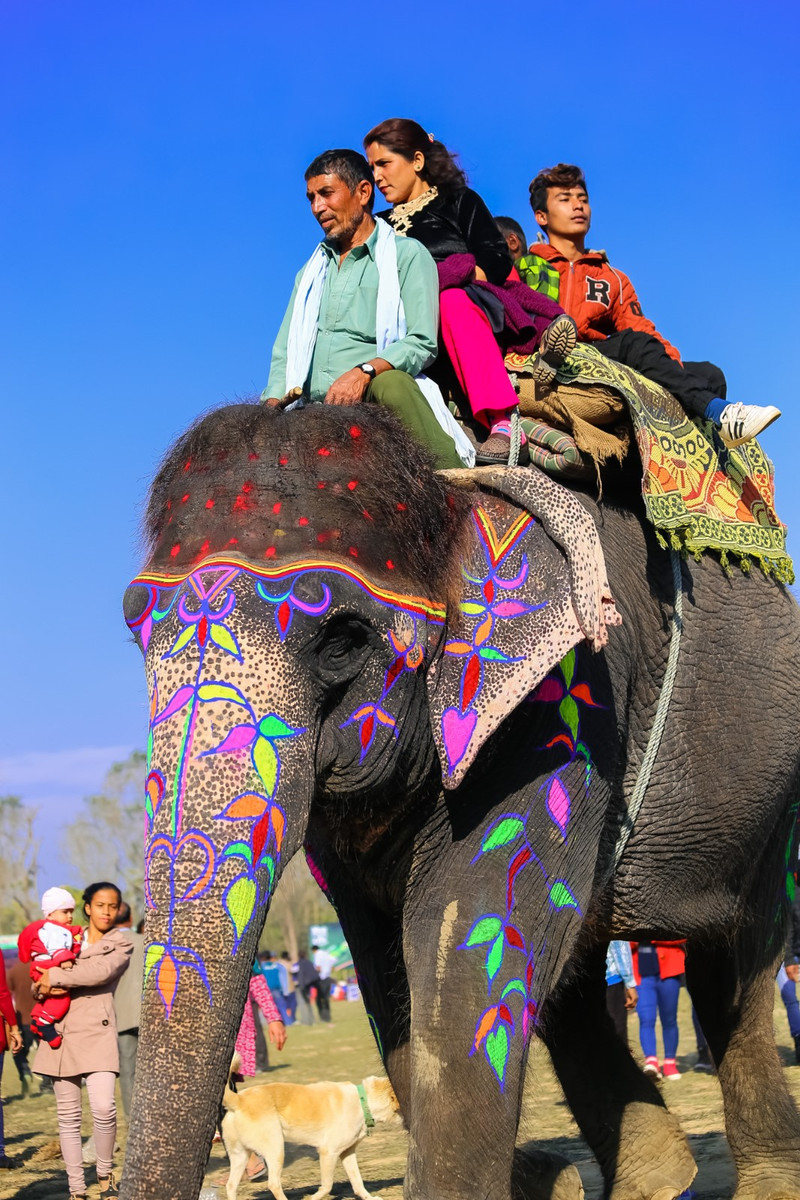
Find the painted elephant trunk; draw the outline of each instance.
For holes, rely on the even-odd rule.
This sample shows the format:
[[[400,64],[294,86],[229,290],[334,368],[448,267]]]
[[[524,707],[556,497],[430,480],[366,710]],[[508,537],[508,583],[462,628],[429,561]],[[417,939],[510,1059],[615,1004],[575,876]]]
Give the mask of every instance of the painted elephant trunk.
[[[254,686],[248,663],[262,650],[248,622],[247,599],[238,594],[227,570],[198,571],[180,584],[153,622],[139,584],[126,599],[129,620],[145,648],[150,692],[149,770],[146,787],[145,858],[146,924],[145,977],[134,1105],[121,1194],[128,1200],[195,1200],[200,1190],[206,1156],[196,1148],[210,1146],[246,996],[257,944],[273,890],[286,864],[303,843],[313,791],[313,756],[309,730],[291,720],[304,691],[276,667],[269,679]]]

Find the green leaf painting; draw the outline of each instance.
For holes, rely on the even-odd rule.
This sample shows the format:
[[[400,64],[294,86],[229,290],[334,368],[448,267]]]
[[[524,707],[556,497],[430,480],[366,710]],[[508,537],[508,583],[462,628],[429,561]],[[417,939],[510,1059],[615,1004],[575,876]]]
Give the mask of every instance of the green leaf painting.
[[[258,737],[255,742],[252,749],[252,757],[254,765],[261,779],[267,795],[272,798],[276,788],[279,764],[278,757],[271,743],[265,737]]]
[[[562,880],[558,880],[550,886],[549,892],[550,900],[553,905],[556,909],[573,908],[577,910],[579,906],[577,901],[568,885]]]
[[[250,847],[246,842],[240,841],[236,841],[228,844],[221,853],[221,857],[239,857],[246,861],[248,864],[252,864],[252,852]]]
[[[571,695],[567,694],[561,701],[559,705],[559,714],[565,725],[570,729],[574,743],[577,738],[579,723],[579,713],[577,704]]]
[[[196,630],[196,626],[192,624],[184,627],[168,653],[168,657],[174,656],[178,653],[194,638]]]
[[[504,1025],[500,1025],[496,1031],[488,1034],[485,1040],[485,1051],[490,1064],[499,1082],[503,1086],[509,1051],[509,1041],[507,1029]]]
[[[515,815],[502,818],[493,824],[485,834],[481,844],[481,852],[486,852],[507,845],[518,837],[525,829],[524,821]]]
[[[238,645],[230,631],[224,624],[212,623],[209,628],[211,640],[218,646],[235,657],[240,657],[240,653]]]
[[[294,736],[298,731],[290,726],[275,714],[272,713],[265,716],[259,723],[258,728],[261,736],[268,739]]]
[[[225,894],[224,903],[234,927],[237,946],[252,917],[255,904],[257,888],[255,881],[246,876],[240,876],[230,885]]]
[[[157,964],[163,956],[165,952],[165,946],[155,943],[148,946],[145,954],[144,975],[145,981],[152,970]]]
[[[502,928],[502,922],[498,916],[488,916],[477,921],[470,931],[466,940],[463,944],[466,948],[486,944],[494,940]]]
[[[492,943],[487,953],[486,960],[486,969],[490,984],[493,982],[502,964],[504,947],[505,947],[505,936],[501,933]]]

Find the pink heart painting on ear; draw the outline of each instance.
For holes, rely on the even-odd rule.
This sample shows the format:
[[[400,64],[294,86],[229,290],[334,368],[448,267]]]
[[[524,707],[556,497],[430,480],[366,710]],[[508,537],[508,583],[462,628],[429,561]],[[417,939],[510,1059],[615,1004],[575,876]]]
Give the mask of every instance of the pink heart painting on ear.
[[[475,709],[469,709],[464,715],[455,707],[450,707],[444,711],[441,721],[442,735],[450,772],[455,768],[464,756],[477,724],[478,716]]]

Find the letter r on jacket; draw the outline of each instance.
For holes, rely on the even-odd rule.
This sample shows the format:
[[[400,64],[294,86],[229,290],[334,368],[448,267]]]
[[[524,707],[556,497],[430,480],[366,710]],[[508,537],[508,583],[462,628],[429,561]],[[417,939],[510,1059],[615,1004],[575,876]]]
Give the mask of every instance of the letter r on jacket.
[[[587,287],[585,299],[590,302],[597,302],[608,308],[610,304],[610,282],[606,280],[590,277],[586,278]]]

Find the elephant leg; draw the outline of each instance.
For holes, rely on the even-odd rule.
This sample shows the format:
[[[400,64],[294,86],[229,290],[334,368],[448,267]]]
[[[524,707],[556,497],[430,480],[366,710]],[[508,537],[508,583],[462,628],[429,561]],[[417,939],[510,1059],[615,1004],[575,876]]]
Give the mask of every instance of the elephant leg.
[[[477,975],[473,959],[457,951],[459,929],[469,928],[459,913],[459,902],[430,896],[412,905],[404,925],[404,941],[411,1002],[410,1054],[411,1098],[407,1120],[410,1136],[404,1195],[409,1200],[461,1200],[466,1196],[478,1196],[486,1200],[509,1200],[515,1147],[527,1050],[521,1027],[511,1040],[499,1079],[491,1065],[489,1049],[476,1048],[476,1028],[487,1005],[485,983]],[[451,894],[464,888],[453,885]]]
[[[723,1096],[727,1137],[737,1169],[738,1185],[734,1200],[800,1200],[800,1116],[786,1086],[774,1040],[773,1021],[775,964],[753,971],[754,954],[747,950],[739,937],[733,945],[710,947],[689,944],[686,963],[687,981],[699,1020],[716,1065]]]
[[[605,1196],[610,1200],[672,1200],[689,1187],[697,1169],[675,1117],[668,1112],[655,1085],[645,1077],[618,1036],[606,1008],[604,960],[605,948],[596,948],[582,955],[582,973],[567,977],[548,1000],[543,1016],[542,1032],[566,1099],[584,1136],[598,1160],[605,1180]]]
[[[534,1143],[515,1147],[512,1175],[512,1200],[583,1200],[584,1190],[581,1178],[577,1168],[561,1155],[547,1153],[537,1148]]]
[[[412,1104],[421,1091],[418,1085],[413,1096],[409,982],[402,954],[403,937],[401,921],[372,905],[359,890],[355,879],[347,873],[344,865],[329,858],[325,862],[326,879],[356,965],[362,995],[381,1056],[399,1101],[407,1126],[412,1129]],[[513,1148],[511,1191],[514,1200],[582,1200],[583,1188],[576,1168],[560,1157],[547,1155],[530,1147]],[[456,906],[448,905],[441,925],[437,953],[437,961],[452,950]],[[459,1076],[454,1085],[460,1124],[465,1110],[463,1077]],[[430,1064],[426,1048],[428,1038],[424,1027],[419,1041],[423,1048],[419,1057],[424,1065]],[[444,994],[445,1015],[449,1014],[450,996]],[[471,1029],[465,1045],[471,1045],[475,1031]],[[425,1014],[421,1000],[416,1007],[417,1014]],[[518,1105],[512,1125],[515,1131],[518,1121]],[[488,1101],[493,1107],[496,1094]],[[436,1011],[441,1011],[442,996]]]

